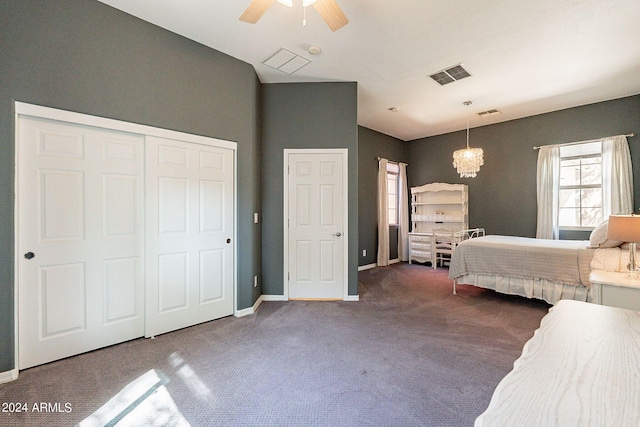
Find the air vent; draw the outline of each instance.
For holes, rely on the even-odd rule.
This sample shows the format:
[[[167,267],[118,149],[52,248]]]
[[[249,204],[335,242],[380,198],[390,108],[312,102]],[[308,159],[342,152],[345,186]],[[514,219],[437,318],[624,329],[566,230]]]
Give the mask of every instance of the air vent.
[[[459,64],[429,75],[432,79],[441,85],[443,85],[457,81],[470,76],[471,75],[467,70],[463,68],[461,64]]]
[[[286,49],[282,48],[263,62],[263,64],[280,71],[290,75],[294,73],[311,62],[311,61],[296,54]]]
[[[493,109],[477,113],[480,117],[484,117],[496,115],[502,113],[498,110],[496,109]]]

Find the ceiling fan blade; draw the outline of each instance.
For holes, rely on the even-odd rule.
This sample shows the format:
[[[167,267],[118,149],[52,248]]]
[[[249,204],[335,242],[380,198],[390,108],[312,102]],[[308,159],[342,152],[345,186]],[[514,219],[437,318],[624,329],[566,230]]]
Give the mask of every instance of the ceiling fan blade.
[[[338,5],[335,0],[317,0],[313,5],[316,10],[333,32],[341,28],[349,22],[349,20]]]
[[[239,18],[239,20],[249,23],[256,23],[273,3],[276,0],[253,0]]]

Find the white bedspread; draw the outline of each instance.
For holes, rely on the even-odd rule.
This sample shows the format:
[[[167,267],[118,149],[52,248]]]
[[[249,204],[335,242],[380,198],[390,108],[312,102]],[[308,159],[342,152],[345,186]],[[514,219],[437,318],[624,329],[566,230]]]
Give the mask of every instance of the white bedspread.
[[[485,275],[495,275],[528,279],[541,279],[566,285],[583,286],[591,286],[588,278],[590,271],[590,263],[595,249],[588,249],[589,241],[551,240],[509,236],[490,235],[463,241],[458,245],[453,255],[449,270],[449,278],[454,280],[459,277],[472,274]]]

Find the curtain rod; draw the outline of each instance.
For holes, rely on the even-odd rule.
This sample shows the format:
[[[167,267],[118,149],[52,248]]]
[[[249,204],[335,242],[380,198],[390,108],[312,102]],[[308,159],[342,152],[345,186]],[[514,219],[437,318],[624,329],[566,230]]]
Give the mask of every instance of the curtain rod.
[[[546,146],[556,145],[559,146],[567,146],[586,143],[595,142],[600,141],[601,139],[613,137],[617,136],[632,137],[636,136],[636,134],[634,133],[630,133],[628,134],[616,135],[612,136],[599,138],[590,140],[578,141],[566,143],[559,144],[555,144],[543,145]],[[537,150],[544,146],[534,146],[532,149]]]
[[[402,164],[406,166],[408,166],[408,164],[406,163],[400,162],[389,160],[387,158],[388,163],[397,164]],[[376,158],[378,161],[384,158],[380,157],[376,157]]]

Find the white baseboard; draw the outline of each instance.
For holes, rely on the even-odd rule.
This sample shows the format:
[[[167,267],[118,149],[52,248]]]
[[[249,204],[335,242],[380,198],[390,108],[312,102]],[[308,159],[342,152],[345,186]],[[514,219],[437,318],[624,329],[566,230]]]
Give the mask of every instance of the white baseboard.
[[[17,379],[19,373],[18,369],[12,369],[14,370],[4,372],[0,372],[0,384],[9,382]]]
[[[284,295],[262,295],[261,297],[263,301],[288,301],[288,297],[287,299]]]
[[[358,271],[361,271],[370,269],[378,267],[378,264],[376,263],[371,263],[373,264],[369,264],[361,266],[358,267]],[[401,262],[402,261],[398,258],[391,260],[389,260],[389,265]]]
[[[244,317],[255,313],[260,305],[264,299],[263,300],[263,296],[260,296],[256,301],[253,306],[245,309],[239,310],[237,310],[234,314],[234,316],[240,318],[240,317]]]
[[[237,310],[233,315],[238,318],[250,315],[255,313],[260,305],[264,301],[289,301],[284,295],[261,295],[252,307],[246,308],[247,309]],[[348,295],[343,301],[359,301],[359,295]],[[1,376],[0,381],[1,383]]]
[[[362,271],[370,269],[377,267],[377,263],[373,263],[371,264],[360,266],[358,267],[358,271]]]

